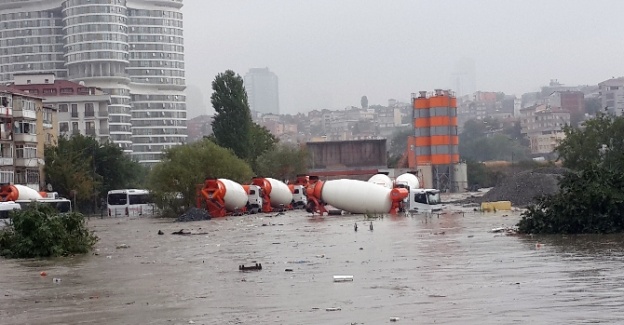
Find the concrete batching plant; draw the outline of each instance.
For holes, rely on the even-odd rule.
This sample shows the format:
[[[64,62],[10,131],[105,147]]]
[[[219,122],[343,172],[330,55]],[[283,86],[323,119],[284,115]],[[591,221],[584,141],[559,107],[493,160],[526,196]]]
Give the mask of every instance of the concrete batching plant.
[[[450,91],[437,89],[431,94],[424,91],[412,95],[413,111],[413,122],[414,134],[408,138],[407,158],[408,166],[411,170],[419,170],[422,174],[423,180],[430,179],[431,183],[426,182],[425,186],[437,188],[442,191],[448,191],[457,192],[466,190],[467,178],[465,164],[460,163],[458,146],[459,142],[457,127],[457,100]]]

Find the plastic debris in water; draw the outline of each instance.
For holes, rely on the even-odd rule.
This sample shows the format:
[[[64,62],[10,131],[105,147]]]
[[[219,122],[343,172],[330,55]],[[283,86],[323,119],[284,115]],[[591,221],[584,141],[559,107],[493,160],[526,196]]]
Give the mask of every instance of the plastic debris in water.
[[[59,278],[53,278],[53,283],[58,284],[62,283],[61,282],[61,279]]]
[[[390,320],[392,322],[396,322],[400,319],[397,317],[391,317]]]
[[[355,278],[351,275],[334,275],[333,278],[334,282],[346,282],[353,281],[353,278]]]
[[[342,309],[339,307],[330,307],[326,308],[326,311],[339,311]]]

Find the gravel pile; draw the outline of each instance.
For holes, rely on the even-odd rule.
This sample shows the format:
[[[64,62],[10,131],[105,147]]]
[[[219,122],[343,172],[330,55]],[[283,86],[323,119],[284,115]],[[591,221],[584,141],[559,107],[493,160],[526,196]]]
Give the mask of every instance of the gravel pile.
[[[198,221],[207,220],[211,219],[211,218],[207,211],[203,209],[195,208],[191,208],[184,213],[185,214],[180,215],[177,219],[178,222],[183,222]]]
[[[559,190],[558,184],[560,177],[568,170],[564,168],[552,167],[546,167],[517,173],[506,178],[500,184],[493,188],[480,198],[473,198],[477,202],[502,201],[511,201],[513,206],[524,207],[535,202],[535,198],[542,195],[556,194]]]

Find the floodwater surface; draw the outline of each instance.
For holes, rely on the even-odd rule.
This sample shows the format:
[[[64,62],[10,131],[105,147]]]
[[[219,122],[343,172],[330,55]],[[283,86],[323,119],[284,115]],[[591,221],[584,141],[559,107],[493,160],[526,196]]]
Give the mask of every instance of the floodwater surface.
[[[363,215],[312,217],[303,212],[289,212],[280,216],[256,215],[188,223],[176,223],[155,219],[93,219],[88,223],[101,239],[94,254],[79,257],[42,260],[0,260],[0,324],[353,324],[385,324],[394,321],[405,324],[543,324],[624,323],[624,239],[620,236],[525,237],[491,233],[492,228],[516,225],[519,213],[502,212],[483,214],[466,209],[466,213],[448,213],[437,216],[389,217],[365,222]],[[262,270],[241,272],[238,266],[262,263]],[[353,275],[353,282],[333,282],[333,275]],[[191,231],[194,235],[171,235],[182,228]]]

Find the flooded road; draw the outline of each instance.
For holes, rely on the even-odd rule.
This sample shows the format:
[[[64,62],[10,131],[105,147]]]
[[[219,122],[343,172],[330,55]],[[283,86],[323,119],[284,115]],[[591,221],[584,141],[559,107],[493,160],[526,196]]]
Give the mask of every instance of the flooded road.
[[[389,217],[373,220],[373,230],[363,216],[335,216],[311,218],[303,212],[291,212],[277,217],[247,216],[191,223],[175,223],[154,219],[92,219],[89,224],[101,239],[97,246],[97,255],[40,261],[0,259],[0,324],[352,324],[387,324],[394,317],[404,324],[571,324],[624,322],[624,272],[621,264],[624,259],[624,239],[619,236],[592,236],[527,238],[490,233],[491,228],[515,225],[519,216],[508,212],[482,214],[467,210],[465,214],[449,214],[431,217]],[[262,271],[239,272],[239,265],[256,263],[262,263]],[[333,275],[353,275],[353,282],[334,283]],[[185,236],[171,235],[182,228],[201,234]],[[61,278],[61,283],[53,283],[53,278]],[[40,276],[41,271],[47,271],[47,277]]]

